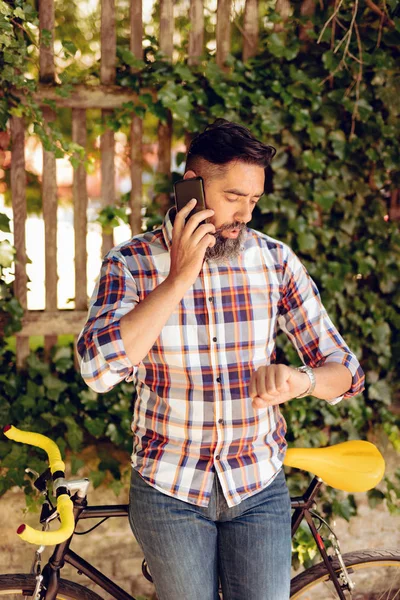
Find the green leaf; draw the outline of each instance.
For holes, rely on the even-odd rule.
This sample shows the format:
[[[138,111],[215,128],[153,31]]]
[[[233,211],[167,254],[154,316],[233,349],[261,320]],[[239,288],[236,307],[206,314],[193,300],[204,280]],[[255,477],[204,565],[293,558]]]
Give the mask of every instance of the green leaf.
[[[81,468],[85,465],[85,461],[73,455],[71,455],[71,474],[75,476],[78,472],[80,468]]]
[[[303,154],[302,158],[305,166],[315,173],[322,173],[325,169],[325,162],[324,155],[320,152],[318,150],[313,153],[311,150],[306,150]]]
[[[103,483],[106,475],[105,471],[95,471],[90,473],[89,477],[95,490],[97,488]]]
[[[107,423],[105,419],[100,418],[96,418],[86,417],[84,421],[84,425],[91,435],[97,438],[101,437],[104,433]]]
[[[297,239],[299,247],[302,252],[306,252],[311,251],[316,249],[317,245],[317,241],[315,237],[312,233],[307,233],[303,232],[305,233],[300,233]]]
[[[78,50],[78,49],[75,45],[71,40],[62,40],[62,46],[64,50],[65,56],[66,57],[76,56],[75,55]]]
[[[14,260],[15,250],[8,240],[0,241],[0,263],[1,267],[6,268],[10,268],[12,265]]]
[[[14,13],[15,17],[16,17],[22,20],[25,20],[25,14],[21,7],[16,7],[18,8],[14,9]]]
[[[83,432],[79,424],[75,421],[73,417],[65,417],[65,423],[67,426],[67,432],[66,437],[70,447],[73,452],[78,452],[81,448],[83,440]]]
[[[381,380],[371,385],[368,389],[368,393],[369,399],[379,401],[389,406],[392,402],[392,394],[391,389],[387,381]]]
[[[193,107],[188,96],[184,96],[174,103],[171,108],[172,108],[173,116],[177,119],[187,123],[189,119],[191,112],[193,111]]]
[[[192,83],[196,81],[196,78],[191,71],[190,68],[185,65],[179,64],[179,63],[174,66],[174,70],[175,72],[183,82],[185,82]]]

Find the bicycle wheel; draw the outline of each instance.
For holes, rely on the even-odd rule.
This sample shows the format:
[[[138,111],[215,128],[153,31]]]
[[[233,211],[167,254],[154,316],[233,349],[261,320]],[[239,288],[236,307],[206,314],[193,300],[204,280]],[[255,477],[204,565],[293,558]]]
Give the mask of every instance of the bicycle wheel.
[[[7,575],[0,575],[0,597],[9,600],[16,600],[22,598],[31,598],[36,585],[36,580],[34,575],[24,574],[9,574]],[[57,596],[57,600],[103,600],[100,596],[88,589],[78,584],[61,579]]]
[[[373,550],[347,553],[342,556],[351,578],[355,586],[352,592],[344,591],[345,598],[353,600],[400,600],[400,550]],[[291,600],[322,600],[339,599],[324,563],[319,563],[293,578],[291,584]],[[336,557],[332,563],[335,572],[340,572],[340,566]]]

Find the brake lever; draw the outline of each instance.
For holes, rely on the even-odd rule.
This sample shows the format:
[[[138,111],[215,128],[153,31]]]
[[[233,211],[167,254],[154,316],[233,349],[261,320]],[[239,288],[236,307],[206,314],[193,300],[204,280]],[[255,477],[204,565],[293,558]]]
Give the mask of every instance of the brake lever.
[[[47,489],[47,482],[52,479],[51,478],[51,473],[50,468],[48,468],[35,480],[34,485],[41,493],[45,493]]]

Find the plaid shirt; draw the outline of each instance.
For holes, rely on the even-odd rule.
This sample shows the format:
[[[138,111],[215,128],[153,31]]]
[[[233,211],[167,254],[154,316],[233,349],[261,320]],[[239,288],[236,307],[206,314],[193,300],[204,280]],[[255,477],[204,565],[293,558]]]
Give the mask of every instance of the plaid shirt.
[[[170,208],[160,229],[138,235],[112,249],[105,257],[90,303],[88,319],[78,339],[78,350],[82,376],[95,392],[106,392],[122,380],[131,381],[135,378],[137,394],[132,425],[134,437],[132,464],[148,483],[164,493],[200,506],[208,506],[215,471],[219,477],[228,506],[233,506],[270,484],[281,467],[287,446],[285,439],[286,424],[278,405],[254,410],[249,393],[250,374],[260,366],[275,363],[275,339],[278,326],[284,331],[294,345],[303,363],[315,368],[329,362],[344,364],[352,373],[352,386],[343,396],[330,400],[332,404],[363,391],[364,374],[357,359],[351,352],[329,318],[321,302],[317,288],[299,259],[287,245],[253,229],[246,228],[241,255],[225,266],[206,259],[194,284],[183,296],[148,353],[139,364],[133,366],[126,354],[120,334],[120,318],[130,311],[169,275],[174,208]]]

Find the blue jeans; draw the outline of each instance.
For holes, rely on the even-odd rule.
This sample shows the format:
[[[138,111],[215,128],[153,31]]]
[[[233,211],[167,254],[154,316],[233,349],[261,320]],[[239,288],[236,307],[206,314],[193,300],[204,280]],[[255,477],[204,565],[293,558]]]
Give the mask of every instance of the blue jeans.
[[[288,600],[290,591],[291,547],[291,521],[290,498],[283,469],[281,469],[269,486],[232,508],[228,508],[216,474],[208,508],[200,507],[163,494],[149,484],[132,468],[129,516],[131,528],[143,552],[150,570],[159,600],[218,600],[218,583],[220,579],[224,600]]]

